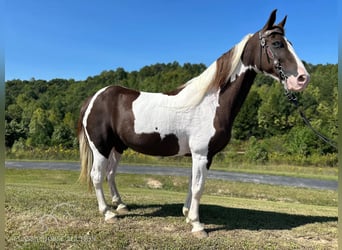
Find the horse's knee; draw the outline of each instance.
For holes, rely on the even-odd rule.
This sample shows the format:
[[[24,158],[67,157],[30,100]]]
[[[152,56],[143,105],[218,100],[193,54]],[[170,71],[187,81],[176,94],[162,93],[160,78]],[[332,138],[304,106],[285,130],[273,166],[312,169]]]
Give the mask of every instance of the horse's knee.
[[[102,167],[93,167],[90,174],[91,178],[92,181],[94,186],[102,185],[103,179],[104,179],[104,175]]]
[[[192,187],[192,199],[196,199],[196,200],[201,198],[202,195],[204,190],[204,181],[200,183],[195,183]]]
[[[98,178],[97,176],[91,176],[92,182],[95,189],[98,189],[102,187],[102,178]]]

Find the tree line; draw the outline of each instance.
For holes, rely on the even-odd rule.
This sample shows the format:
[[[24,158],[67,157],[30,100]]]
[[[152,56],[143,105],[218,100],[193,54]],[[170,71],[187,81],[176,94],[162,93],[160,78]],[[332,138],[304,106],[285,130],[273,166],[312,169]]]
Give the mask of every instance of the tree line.
[[[181,65],[177,62],[171,63],[159,63],[144,67],[137,71],[128,72],[121,68],[105,71],[81,81],[70,79],[37,80],[33,78],[29,80],[14,80],[6,81],[5,120],[5,142],[7,150],[14,148],[43,148],[56,146],[67,149],[77,149],[76,131],[80,108],[85,99],[101,88],[108,85],[119,85],[144,91],[157,92],[166,92],[174,89],[203,72],[207,67],[203,64],[194,64],[186,63]],[[319,140],[304,124],[295,108],[286,98],[281,84],[266,76],[258,75],[248,96],[236,119],[233,129],[233,140],[243,143],[252,139],[258,141],[257,145],[265,145],[285,155],[299,155],[307,157],[313,154],[317,155],[336,154],[336,149]],[[314,127],[327,136],[337,140],[337,64],[315,65],[304,63],[311,76],[311,80],[306,90],[297,94],[301,108],[307,116]]]

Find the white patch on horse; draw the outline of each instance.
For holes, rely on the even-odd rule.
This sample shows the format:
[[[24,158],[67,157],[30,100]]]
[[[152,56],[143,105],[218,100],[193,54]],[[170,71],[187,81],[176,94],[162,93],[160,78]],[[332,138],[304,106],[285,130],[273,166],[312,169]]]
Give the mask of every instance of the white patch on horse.
[[[307,74],[308,74],[302,61],[298,56],[294,50],[294,49],[291,43],[285,38],[284,38],[287,44],[288,48],[288,49],[292,55],[293,55],[295,59],[299,70],[300,70],[306,73]],[[300,73],[302,72],[297,72]]]
[[[179,151],[177,155],[183,155],[188,153],[192,150],[201,150],[206,155],[208,148],[208,142],[215,132],[214,124],[214,120],[216,109],[219,105],[218,101],[219,97],[219,90],[214,91],[216,92],[211,91],[205,94],[201,102],[196,106],[186,109],[175,109],[174,105],[180,97],[178,95],[172,96],[164,95],[166,94],[141,92],[138,98],[133,102],[132,107],[133,113],[135,118],[134,123],[134,129],[135,133],[140,134],[159,133],[162,140],[166,135],[173,134],[178,138],[179,147]],[[184,96],[181,96],[181,101]]]
[[[258,71],[258,70],[254,65],[254,67],[249,65],[249,66],[244,65],[242,61],[240,60],[237,66],[233,72],[231,76],[231,82],[234,82],[240,75],[244,74],[247,70],[251,70]]]

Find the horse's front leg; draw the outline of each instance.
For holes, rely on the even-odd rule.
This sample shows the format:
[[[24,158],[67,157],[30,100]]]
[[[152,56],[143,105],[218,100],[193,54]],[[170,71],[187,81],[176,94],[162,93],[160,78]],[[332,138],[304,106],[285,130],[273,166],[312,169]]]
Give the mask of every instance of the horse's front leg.
[[[199,209],[200,199],[202,195],[204,188],[205,180],[207,176],[207,163],[208,161],[206,156],[199,155],[193,154],[192,157],[192,170],[191,193],[191,201],[189,210],[187,220],[192,226],[192,232],[195,236],[199,238],[203,238],[208,236],[204,229],[204,224],[200,223],[199,214]]]

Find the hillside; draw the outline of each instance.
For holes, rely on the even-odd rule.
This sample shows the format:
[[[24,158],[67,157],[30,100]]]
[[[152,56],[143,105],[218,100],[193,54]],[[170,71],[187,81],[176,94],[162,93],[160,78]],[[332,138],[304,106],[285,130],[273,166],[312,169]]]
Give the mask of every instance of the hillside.
[[[167,64],[159,63],[144,67],[137,71],[128,72],[121,68],[114,70],[104,71],[98,75],[90,77],[83,81],[76,81],[72,79],[54,79],[49,81],[37,79],[25,80],[12,80],[6,82],[5,124],[6,128],[5,140],[8,155],[12,157],[28,149],[33,150],[51,148],[56,148],[60,151],[65,150],[77,150],[76,128],[80,108],[85,99],[93,94],[99,89],[108,85],[119,85],[144,91],[159,92],[165,92],[173,89],[199,74],[207,67],[203,64],[193,64],[187,63],[183,65],[175,62]],[[337,162],[336,149],[326,144],[320,140],[306,127],[295,109],[284,95],[282,86],[270,78],[259,74],[235,122],[231,147],[217,157],[220,159],[228,157],[230,161],[259,162],[264,163],[269,161],[274,162],[318,165],[323,166],[335,166]],[[311,76],[311,81],[308,87],[303,93],[297,94],[300,105],[314,127],[328,137],[337,140],[337,65],[317,65],[305,64]],[[237,156],[231,156],[238,152],[243,153]]]

